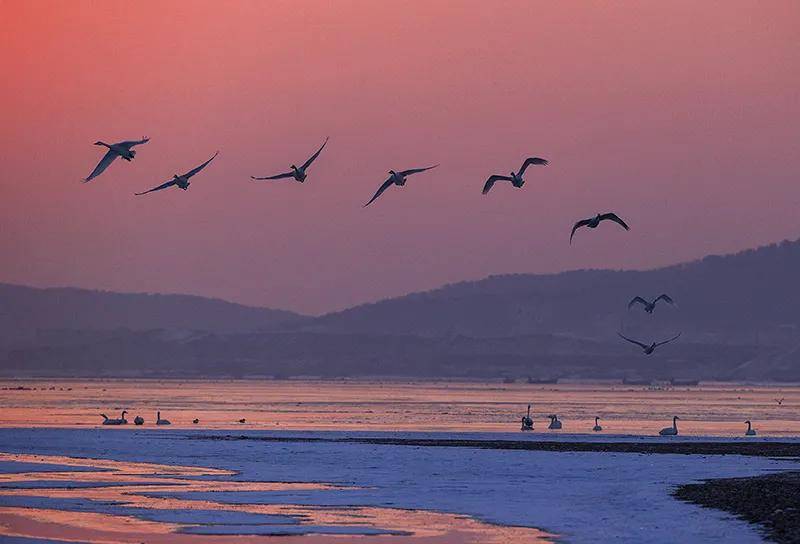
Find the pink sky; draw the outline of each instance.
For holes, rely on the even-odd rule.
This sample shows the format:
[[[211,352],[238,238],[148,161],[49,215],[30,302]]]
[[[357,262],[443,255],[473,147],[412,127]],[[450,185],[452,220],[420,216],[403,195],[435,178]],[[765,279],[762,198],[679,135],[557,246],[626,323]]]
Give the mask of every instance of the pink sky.
[[[496,273],[549,272],[582,267],[648,268],[800,236],[798,158],[800,135],[800,3],[796,2],[383,2],[33,2],[0,0],[0,106],[0,280],[41,286],[64,285],[113,290],[192,293],[314,313]],[[89,185],[80,184],[102,155],[94,140],[115,141],[151,136],[132,163],[118,161]],[[551,166],[530,169],[522,191],[503,184],[484,197],[480,187],[490,173],[508,173],[530,154],[549,158]],[[272,174],[305,160],[327,136],[332,138],[305,182],[251,182],[248,176]],[[572,246],[567,245],[572,221],[615,209],[633,228],[628,234],[610,226],[578,233]],[[140,197],[132,196],[204,161],[219,148],[220,156],[183,191],[172,189]],[[442,166],[389,190],[368,209],[361,208],[392,169],[435,164]]]

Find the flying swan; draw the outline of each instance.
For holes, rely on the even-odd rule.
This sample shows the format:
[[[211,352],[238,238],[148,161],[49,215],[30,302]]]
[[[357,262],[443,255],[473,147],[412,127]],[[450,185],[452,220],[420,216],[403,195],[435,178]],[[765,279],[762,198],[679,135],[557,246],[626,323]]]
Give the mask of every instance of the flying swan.
[[[594,217],[581,220],[575,223],[572,229],[570,237],[570,244],[577,229],[585,226],[592,229],[596,228],[602,221],[609,220],[614,222],[623,227],[627,232],[630,228],[619,216],[612,212],[603,214],[598,214]]]
[[[518,173],[512,171],[509,176],[497,175],[498,174],[492,175],[486,180],[481,194],[487,194],[493,187],[496,181],[510,181],[513,187],[520,188],[524,185],[525,181],[523,177],[526,170],[530,165],[538,165],[545,166],[549,164],[548,160],[536,157],[532,157],[525,159]]]
[[[653,353],[657,347],[666,344],[675,340],[681,336],[681,333],[679,333],[675,336],[667,340],[659,342],[654,342],[649,345],[627,337],[618,332],[618,336],[629,342],[637,345],[641,347],[646,355],[649,355]]]
[[[392,170],[389,171],[390,176],[379,188],[372,198],[363,207],[369,206],[374,201],[387,189],[392,185],[403,186],[405,185],[407,176],[432,169],[438,166],[438,164],[434,166],[407,170],[396,172]]]
[[[150,138],[144,137],[140,140],[136,141],[125,141],[113,144],[108,144],[104,142],[100,141],[95,142],[94,145],[107,147],[108,150],[89,176],[83,180],[84,183],[88,182],[103,173],[110,164],[118,157],[120,157],[130,162],[134,157],[136,153],[132,148],[137,145],[140,145],[148,142]]]
[[[314,161],[319,155],[327,143],[329,138],[326,138],[325,141],[319,149],[304,163],[299,168],[293,164],[290,166],[291,170],[287,172],[276,175],[264,177],[259,177],[251,176],[251,179],[256,180],[275,180],[293,177],[298,182],[302,183],[306,180],[307,174],[306,170]]]
[[[218,150],[210,159],[197,167],[182,175],[175,174],[172,179],[156,187],[140,193],[134,193],[138,196],[152,192],[161,190],[172,186],[176,186],[184,190],[188,189],[190,184],[189,179],[190,178],[199,172],[213,160],[219,154]]]
[[[675,305],[674,300],[666,294],[661,294],[654,300],[650,302],[643,298],[639,296],[634,297],[628,304],[628,309],[632,308],[636,304],[638,303],[644,306],[644,309],[647,313],[652,314],[654,310],[656,305],[660,300],[664,300],[666,302],[671,305]]]

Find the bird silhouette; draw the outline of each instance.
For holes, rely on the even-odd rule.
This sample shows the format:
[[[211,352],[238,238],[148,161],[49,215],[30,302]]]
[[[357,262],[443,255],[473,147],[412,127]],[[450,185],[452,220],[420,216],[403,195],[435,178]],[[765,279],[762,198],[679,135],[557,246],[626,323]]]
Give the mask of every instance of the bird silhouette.
[[[523,177],[526,170],[530,165],[538,165],[545,166],[549,164],[548,160],[536,157],[532,157],[525,159],[518,173],[512,171],[509,176],[497,175],[498,174],[492,175],[486,180],[481,194],[487,194],[493,187],[496,181],[510,181],[513,187],[520,188],[524,185],[525,181]]]
[[[138,196],[168,188],[172,186],[176,186],[184,190],[187,190],[190,184],[189,179],[190,178],[198,173],[210,163],[219,154],[218,150],[210,159],[186,173],[181,175],[175,174],[172,179],[156,187],[140,193],[134,193]]]
[[[150,138],[144,137],[140,140],[119,142],[114,144],[110,144],[100,141],[95,142],[94,145],[107,147],[109,149],[88,177],[83,180],[84,183],[88,182],[103,173],[112,162],[118,157],[120,157],[129,162],[135,157],[136,151],[132,149],[134,146],[143,144],[148,142]]]
[[[271,176],[259,177],[251,176],[251,179],[256,180],[275,180],[287,178],[293,178],[302,184],[307,178],[307,170],[309,167],[319,155],[329,140],[327,137],[322,145],[308,160],[299,167],[298,167],[293,164],[290,166],[291,171]]]
[[[393,170],[389,171],[390,176],[379,188],[372,198],[363,207],[369,206],[374,201],[388,188],[393,185],[404,186],[407,180],[407,176],[432,169],[438,166],[438,164],[433,166],[406,170],[397,172]]]
[[[671,305],[675,305],[675,304],[672,298],[665,294],[661,294],[654,300],[650,302],[643,298],[639,296],[634,297],[628,304],[628,309],[632,308],[635,304],[639,303],[643,305],[644,309],[647,313],[652,314],[658,301],[663,300]]]
[[[618,332],[617,334],[622,338],[627,341],[631,343],[635,344],[641,347],[646,355],[649,355],[653,353],[657,347],[666,344],[675,340],[680,337],[681,333],[679,333],[675,336],[667,340],[660,342],[653,342],[649,345],[627,337]]]
[[[596,228],[603,221],[610,220],[622,226],[627,232],[630,228],[619,216],[612,212],[602,214],[598,214],[594,217],[581,220],[575,223],[572,229],[570,237],[570,245],[577,229],[583,227],[587,227],[592,229]]]

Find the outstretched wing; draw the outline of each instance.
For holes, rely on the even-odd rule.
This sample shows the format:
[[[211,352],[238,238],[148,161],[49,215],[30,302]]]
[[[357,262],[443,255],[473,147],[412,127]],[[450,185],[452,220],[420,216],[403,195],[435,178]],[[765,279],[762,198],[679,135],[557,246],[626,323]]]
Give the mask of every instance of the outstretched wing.
[[[672,305],[676,305],[675,304],[672,298],[665,294],[661,294],[654,300],[654,304],[658,302],[659,300],[663,300],[668,303]]]
[[[150,138],[146,137],[144,137],[140,140],[134,141],[124,141],[117,144],[118,145],[125,148],[129,149],[137,145],[140,145],[148,142]]]
[[[388,178],[380,187],[374,195],[364,206],[365,207],[372,203],[375,200],[389,187],[394,183],[392,177]]]
[[[625,336],[618,332],[618,336],[629,342],[637,345],[644,349],[648,348],[649,346],[641,342],[632,339]]]
[[[630,227],[618,216],[614,213],[608,213],[600,215],[600,220],[610,220],[616,222],[626,230],[630,230]]]
[[[660,342],[658,342],[654,345],[657,347],[666,344],[675,340],[681,336],[681,333],[678,333],[677,335],[667,340]]]
[[[204,168],[219,154],[218,150],[212,157],[200,165],[191,170],[181,177],[189,178],[193,176],[199,172]]]
[[[304,170],[310,166],[313,162],[319,155],[327,143],[329,138],[327,136],[325,140],[325,141],[319,149],[302,165],[302,169]]]
[[[175,180],[173,179],[172,179],[158,186],[143,192],[139,193],[135,193],[136,196],[138,196],[146,194],[152,192],[161,190],[167,188],[176,184]]]
[[[589,224],[591,222],[589,219],[585,219],[579,221],[575,223],[572,229],[570,237],[570,244],[577,229],[584,226]]]
[[[643,306],[647,306],[647,301],[641,297],[637,296],[630,301],[628,305],[628,309],[630,309],[633,305],[637,303],[641,303]]]
[[[286,178],[293,177],[293,172],[286,172],[288,173],[284,173],[272,176],[262,177],[257,177],[251,176],[251,179],[256,180],[274,180]]]
[[[495,182],[501,180],[506,181],[510,181],[513,179],[508,176],[497,175],[493,175],[488,178],[483,187],[482,194],[487,194],[492,188]]]
[[[549,164],[548,160],[536,157],[530,157],[525,160],[521,167],[519,172],[519,176],[522,177],[528,166],[533,165],[538,165],[545,166]]]
[[[438,165],[439,164],[428,167],[413,169],[405,170],[398,173],[403,176],[405,176],[404,177],[409,175],[419,173],[428,170],[432,169],[438,166]]]
[[[118,155],[117,153],[109,149],[91,173],[88,177],[83,180],[84,183],[91,181],[94,178],[100,175],[114,160]]]

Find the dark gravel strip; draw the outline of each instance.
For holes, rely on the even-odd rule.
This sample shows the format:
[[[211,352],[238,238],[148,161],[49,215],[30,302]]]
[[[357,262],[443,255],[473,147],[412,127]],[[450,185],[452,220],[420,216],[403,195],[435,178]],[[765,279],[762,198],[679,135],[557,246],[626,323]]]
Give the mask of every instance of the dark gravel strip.
[[[800,544],[800,470],[756,477],[709,480],[698,484],[688,484],[678,487],[673,493],[676,498],[710,508],[714,508],[731,513],[749,522],[759,524],[770,539],[781,544]]]
[[[457,439],[431,439],[368,437],[330,438],[308,437],[283,437],[248,435],[192,435],[189,439],[218,440],[247,440],[273,442],[312,442],[345,443],[425,447],[455,447],[489,449],[573,452],[643,453],[648,454],[740,455],[774,457],[789,457],[800,458],[800,442],[689,442],[685,441],[663,442],[605,442],[535,441]]]

